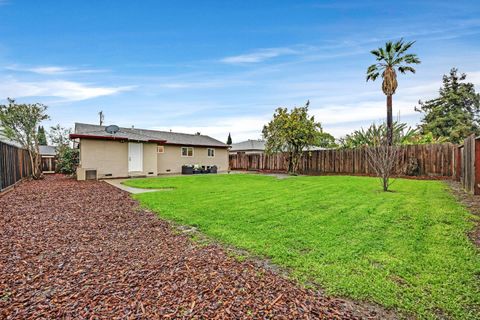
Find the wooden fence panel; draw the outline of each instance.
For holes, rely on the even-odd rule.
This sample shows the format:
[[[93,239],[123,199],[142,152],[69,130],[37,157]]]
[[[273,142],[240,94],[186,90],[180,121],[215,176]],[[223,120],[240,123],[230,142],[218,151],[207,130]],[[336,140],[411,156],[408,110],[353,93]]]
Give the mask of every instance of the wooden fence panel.
[[[9,144],[0,141],[0,191],[1,191],[16,184],[16,183],[24,178],[31,176],[31,167],[28,152],[25,150]]]
[[[54,173],[56,169],[56,158],[53,156],[45,156],[41,158],[41,169],[43,173]]]
[[[368,160],[368,153],[366,148],[359,148],[357,149],[337,149],[313,151],[305,151],[299,164],[299,172],[303,174],[315,175],[324,174],[349,174],[370,175],[375,173]],[[402,146],[398,153],[398,162],[394,172],[400,175],[405,174],[407,166],[412,159],[416,159],[419,167],[419,175],[424,176],[447,177],[454,177],[456,173],[457,159],[457,146],[450,143],[443,144],[415,145]],[[230,156],[230,170],[256,170],[282,172],[286,172],[288,164],[288,155],[284,153],[279,153],[270,155],[238,153]]]
[[[479,179],[477,179],[477,175],[480,174],[480,166],[475,164],[480,162],[480,156],[476,157],[480,150],[479,142],[473,134],[464,141],[463,147],[462,145],[459,150],[460,154],[460,179],[461,183],[466,191],[472,193],[476,194],[480,194],[480,191],[478,187]]]

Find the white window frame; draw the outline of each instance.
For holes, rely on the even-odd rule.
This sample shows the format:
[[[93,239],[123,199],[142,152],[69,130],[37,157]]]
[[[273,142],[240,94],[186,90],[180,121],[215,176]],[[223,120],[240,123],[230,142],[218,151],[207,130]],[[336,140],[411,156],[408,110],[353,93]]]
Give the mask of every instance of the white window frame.
[[[164,153],[165,151],[165,149],[163,145],[157,145],[157,153]]]
[[[213,148],[207,148],[207,157],[209,157],[214,158],[215,156],[215,149]],[[210,153],[210,152],[211,149],[213,155],[208,154]]]
[[[192,147],[182,146],[181,149],[181,156],[183,157],[194,157],[194,148]],[[192,155],[190,156],[188,154],[188,149],[191,149],[192,151]],[[183,155],[183,150],[184,148],[187,149],[186,155]]]

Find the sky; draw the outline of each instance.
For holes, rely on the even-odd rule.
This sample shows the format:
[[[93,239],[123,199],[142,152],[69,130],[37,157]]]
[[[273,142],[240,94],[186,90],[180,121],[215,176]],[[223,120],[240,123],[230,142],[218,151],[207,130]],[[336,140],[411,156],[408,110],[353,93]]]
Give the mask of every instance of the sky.
[[[338,138],[359,128],[384,121],[386,115],[385,97],[381,91],[381,81],[365,82],[366,67],[375,62],[370,50],[380,47],[388,40],[416,41],[410,52],[417,54],[422,61],[415,74],[398,75],[399,88],[393,98],[394,116],[411,125],[418,124],[422,116],[413,109],[419,101],[436,97],[443,75],[455,66],[480,90],[480,1],[266,1],[172,1],[70,0],[66,1],[0,0],[0,105],[9,97],[23,103],[39,102],[46,105],[51,119],[43,124],[47,127],[58,124],[72,128],[75,122],[98,123],[98,111],[104,111],[106,124],[191,133],[200,132],[225,141],[230,131],[233,142],[261,138],[262,127],[271,119],[275,108],[301,106],[310,100],[310,111],[325,130]]]

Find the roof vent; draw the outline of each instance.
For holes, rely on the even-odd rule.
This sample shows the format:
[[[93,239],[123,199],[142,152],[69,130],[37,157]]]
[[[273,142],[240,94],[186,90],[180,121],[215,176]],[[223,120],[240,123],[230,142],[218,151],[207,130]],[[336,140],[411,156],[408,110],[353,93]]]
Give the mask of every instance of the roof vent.
[[[200,132],[196,132],[196,136],[197,134],[198,136],[202,134]]]

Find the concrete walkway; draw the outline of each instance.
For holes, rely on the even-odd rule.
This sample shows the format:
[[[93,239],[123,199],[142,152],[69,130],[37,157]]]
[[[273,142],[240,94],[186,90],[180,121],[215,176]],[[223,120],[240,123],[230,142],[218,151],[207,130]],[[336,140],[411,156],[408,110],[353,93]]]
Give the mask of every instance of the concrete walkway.
[[[168,191],[173,189],[168,188],[160,189],[149,189],[137,188],[124,185],[123,182],[129,180],[124,178],[120,178],[116,179],[105,179],[104,181],[115,187],[133,194],[137,194],[141,193],[161,191]],[[279,179],[284,179],[292,177],[288,174],[278,173],[265,173],[250,171],[230,171],[229,173],[223,172],[218,174],[255,174],[260,175],[271,176],[275,177]],[[180,174],[173,174],[164,177],[183,176]]]
[[[138,188],[127,186],[121,183],[129,179],[106,179],[104,181],[115,187],[133,194],[145,193],[150,192],[163,191],[167,191],[171,189],[148,189]]]

